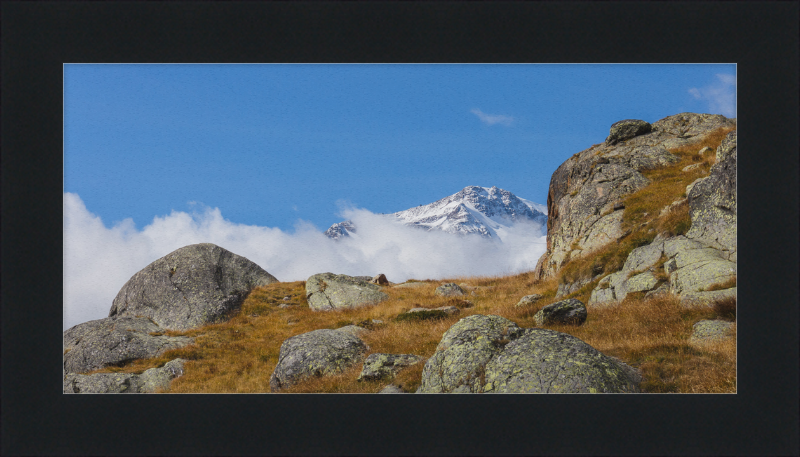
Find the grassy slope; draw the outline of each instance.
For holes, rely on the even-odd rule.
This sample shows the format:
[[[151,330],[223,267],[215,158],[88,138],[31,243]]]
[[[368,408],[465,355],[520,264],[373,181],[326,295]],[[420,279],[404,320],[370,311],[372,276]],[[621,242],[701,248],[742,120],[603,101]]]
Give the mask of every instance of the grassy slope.
[[[189,358],[184,375],[172,381],[171,392],[269,392],[269,379],[277,363],[281,343],[291,336],[322,328],[337,328],[354,323],[372,327],[371,331],[361,336],[369,348],[368,353],[411,353],[430,358],[444,332],[459,319],[472,314],[493,314],[505,317],[524,327],[535,327],[533,316],[540,308],[554,302],[558,281],[568,282],[602,272],[618,271],[631,249],[649,243],[658,232],[685,233],[689,226],[688,206],[682,205],[665,217],[658,217],[661,208],[685,196],[685,187],[699,177],[706,176],[714,158],[695,154],[704,146],[717,147],[729,130],[722,130],[708,140],[673,152],[682,159],[674,166],[644,172],[653,184],[626,198],[625,227],[632,232],[621,241],[591,255],[574,260],[561,269],[559,278],[536,282],[531,272],[506,277],[452,278],[428,283],[416,288],[385,287],[390,299],[377,305],[353,310],[314,312],[307,307],[303,282],[277,283],[254,290],[243,304],[241,312],[227,322],[184,332],[168,333],[196,337],[196,345],[168,352],[158,358],[138,360],[124,366],[110,367],[100,371],[140,372],[178,357]],[[673,297],[644,301],[640,294],[630,294],[620,306],[604,309],[590,309],[586,323],[580,327],[556,326],[548,327],[577,337],[604,353],[618,358],[642,370],[645,379],[641,387],[644,392],[736,392],[736,354],[735,339],[699,348],[687,344],[693,325],[698,320],[735,316],[735,306],[700,309],[683,309]],[[357,382],[360,364],[339,375],[311,379],[291,388],[287,392],[376,392],[389,382]],[[435,321],[393,321],[397,315],[414,307],[433,308],[452,304],[462,309],[460,314]],[[467,283],[471,307],[461,300],[434,296],[434,288],[444,282]],[[412,392],[419,385],[423,364],[418,364],[401,372],[393,382]],[[525,308],[514,308],[521,296],[540,292],[546,297],[535,305]],[[569,296],[587,302],[596,282]],[[682,173],[682,167],[700,162],[699,170]],[[297,305],[289,308],[278,308],[282,302]],[[371,324],[372,319],[383,320],[381,324]]]

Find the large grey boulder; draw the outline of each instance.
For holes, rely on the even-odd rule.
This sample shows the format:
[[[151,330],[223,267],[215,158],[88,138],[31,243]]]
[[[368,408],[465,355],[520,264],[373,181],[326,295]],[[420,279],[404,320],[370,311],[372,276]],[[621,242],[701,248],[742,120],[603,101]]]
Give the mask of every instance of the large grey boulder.
[[[184,373],[183,366],[186,360],[178,358],[166,363],[163,367],[148,369],[141,374],[123,373],[100,373],[89,375],[70,373],[64,374],[63,393],[152,393],[169,389],[171,381]]]
[[[621,141],[627,140],[639,135],[642,135],[650,132],[652,128],[650,124],[644,121],[640,120],[627,119],[612,124],[609,135],[606,140],[606,144],[613,145]]]
[[[435,289],[435,294],[441,296],[461,296],[466,295],[465,291],[458,285],[454,283],[446,283],[439,286]]]
[[[404,368],[417,364],[424,360],[422,357],[411,354],[396,354],[374,353],[368,356],[364,362],[362,371],[358,378],[359,381],[366,380],[392,379],[396,376],[398,372]]]
[[[164,329],[153,323],[148,317],[111,317],[79,324],[63,332],[63,344],[65,352],[63,356],[63,370],[67,373],[83,373],[137,359],[155,357],[168,350],[182,347],[194,343],[194,338],[181,336],[171,337],[163,335]]]
[[[718,249],[734,252],[737,250],[737,206],[736,183],[737,170],[736,131],[732,131],[725,138],[717,149],[718,162],[712,166],[708,177],[696,183],[688,194],[692,226],[685,236]]]
[[[339,373],[355,364],[361,363],[364,359],[367,347],[363,341],[349,333],[336,330],[321,329],[290,337],[281,344],[278,363],[270,379],[270,390],[275,391],[289,387],[304,379],[314,376],[321,376]]]
[[[354,308],[377,303],[390,298],[387,294],[381,291],[381,286],[370,283],[371,277],[366,279],[330,273],[322,273],[311,276],[306,282],[306,296],[310,309],[317,311],[325,311]]]
[[[426,363],[423,369],[421,384],[416,393],[459,393],[480,392],[484,386],[483,377],[485,364],[501,351],[504,345],[520,336],[524,331],[517,324],[503,317],[492,315],[471,315],[460,320],[446,331],[439,343],[434,354]]]
[[[551,178],[548,194],[547,251],[540,257],[535,270],[537,278],[542,279],[556,276],[560,268],[568,261],[588,254],[616,241],[626,233],[622,229],[623,204],[624,197],[648,185],[649,181],[640,171],[676,163],[680,159],[667,150],[702,141],[719,128],[735,126],[735,121],[724,116],[689,113],[681,113],[652,123],[652,131],[618,142],[614,139],[627,136],[612,136],[610,143],[601,143],[577,153],[560,165]]]
[[[121,289],[112,304],[109,316],[131,317],[140,316],[148,317],[162,327],[175,330],[184,330],[219,321],[232,311],[238,308],[253,288],[277,282],[276,278],[251,261],[210,243],[201,243],[181,248],[155,261],[134,275]]]
[[[642,379],[636,370],[616,359],[603,354],[579,339],[568,334],[542,329],[527,329],[523,335],[506,345],[503,351],[487,363],[485,370],[485,384],[482,390],[487,393],[634,393],[639,392],[639,384]]]
[[[534,320],[537,326],[557,324],[580,325],[586,321],[587,317],[587,309],[582,301],[572,298],[550,304],[539,310],[534,316]]]
[[[422,375],[422,381],[417,393],[459,393],[501,392],[508,393],[638,392],[641,378],[637,371],[618,360],[604,355],[579,339],[563,333],[542,329],[522,329],[510,320],[497,316],[474,315],[462,319],[445,332],[434,354],[425,364]]]
[[[733,337],[733,331],[735,323],[717,319],[718,320],[702,320],[694,324],[692,333],[689,340],[690,344],[700,345]]]

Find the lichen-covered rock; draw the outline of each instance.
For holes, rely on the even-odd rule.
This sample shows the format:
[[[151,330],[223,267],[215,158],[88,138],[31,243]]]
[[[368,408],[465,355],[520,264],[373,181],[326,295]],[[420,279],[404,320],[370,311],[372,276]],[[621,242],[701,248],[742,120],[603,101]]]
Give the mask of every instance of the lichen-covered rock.
[[[651,272],[647,271],[640,274],[629,277],[625,283],[626,294],[629,293],[649,291],[655,288],[659,282],[657,278]]]
[[[111,317],[78,324],[63,332],[63,344],[65,352],[63,356],[63,370],[67,373],[83,373],[137,359],[155,357],[168,350],[182,347],[194,343],[194,338],[180,336],[170,337],[163,334],[164,330],[146,317]]]
[[[421,384],[416,393],[425,393],[480,392],[483,387],[484,367],[489,360],[501,351],[504,345],[520,336],[524,332],[517,324],[503,317],[491,315],[473,315],[461,319],[447,330],[440,341],[433,356],[427,361],[423,369]]]
[[[619,361],[603,354],[579,339],[567,334],[543,329],[526,329],[523,335],[506,345],[504,349],[486,364],[484,392],[489,393],[635,393],[640,391],[638,385],[641,379],[634,369]]]
[[[737,264],[725,259],[719,250],[711,248],[699,248],[680,251],[674,257],[676,270],[670,274],[670,283],[671,291],[676,294],[683,294],[702,291],[711,286],[735,278],[737,273]]]
[[[399,371],[405,368],[416,364],[424,360],[422,357],[411,354],[395,354],[373,353],[368,356],[364,362],[362,371],[358,378],[358,381],[367,380],[391,379],[395,377]]]
[[[563,163],[552,175],[548,196],[547,251],[540,257],[535,270],[537,278],[542,279],[555,276],[560,268],[569,260],[586,255],[614,242],[624,235],[621,224],[623,214],[621,200],[627,195],[647,186],[650,182],[639,171],[676,163],[679,159],[667,150],[702,141],[718,128],[735,126],[735,121],[722,116],[688,113],[681,113],[653,123],[651,132],[632,137],[623,142],[598,144],[576,154]]]
[[[387,294],[381,291],[381,287],[368,281],[372,278],[365,279],[343,275],[338,275],[331,273],[322,273],[311,276],[306,282],[306,297],[311,309],[317,311],[327,311],[339,309],[350,309],[377,303],[390,298]]]
[[[138,375],[127,373],[101,373],[90,375],[85,375],[73,373],[68,373],[64,375],[63,386],[63,393],[138,393]]]
[[[168,329],[181,330],[197,327],[223,319],[227,314],[239,307],[253,288],[277,282],[276,278],[251,261],[210,243],[201,243],[181,248],[155,261],[134,275],[121,289],[114,300],[108,317],[119,316],[127,317],[142,316],[149,317],[160,326]]]
[[[639,135],[645,134],[651,131],[652,127],[649,123],[639,120],[628,119],[616,122],[610,127],[610,133],[605,142],[610,145],[618,144],[618,142],[627,140]]]
[[[530,294],[532,295],[527,295],[521,298],[519,302],[514,307],[523,307],[532,305],[541,300],[544,296],[540,294]]]
[[[141,374],[123,373],[100,373],[89,375],[70,373],[64,374],[63,393],[151,393],[168,390],[171,382],[175,378],[183,374],[183,366],[186,360],[178,358],[166,363],[163,367],[148,369]]]
[[[702,344],[727,338],[733,338],[735,323],[722,320],[701,320],[693,325],[693,330],[689,340],[690,344]]]
[[[336,330],[320,329],[291,337],[284,341],[281,346],[277,365],[270,379],[270,390],[277,391],[290,386],[308,377],[329,375],[339,373],[351,366],[363,362],[367,347],[363,341],[349,333]]]
[[[534,320],[537,326],[558,324],[581,325],[587,320],[587,309],[582,301],[572,298],[550,304],[539,310],[534,316]]]
[[[145,371],[140,375],[138,380],[139,388],[139,392],[146,393],[153,393],[162,390],[168,390],[172,380],[184,374],[183,366],[187,360],[178,358],[166,363],[163,367],[157,368],[152,368]]]
[[[464,291],[461,287],[454,283],[446,283],[439,286],[435,289],[435,294],[441,296],[461,296],[466,295]]]
[[[711,169],[707,178],[694,185],[688,195],[692,225],[686,236],[707,245],[722,250],[737,251],[737,209],[736,180],[737,172],[736,131],[732,131],[725,137],[717,151],[718,162]]]

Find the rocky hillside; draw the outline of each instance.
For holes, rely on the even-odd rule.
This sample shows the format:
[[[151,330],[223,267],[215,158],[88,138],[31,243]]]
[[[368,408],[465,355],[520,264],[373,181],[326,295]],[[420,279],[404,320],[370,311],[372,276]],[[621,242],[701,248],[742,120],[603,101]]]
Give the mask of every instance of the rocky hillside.
[[[667,291],[680,296],[685,303],[709,300],[724,294],[735,295],[736,253],[736,121],[719,115],[684,113],[662,119],[652,124],[638,120],[625,120],[614,124],[606,140],[574,155],[553,173],[548,194],[547,252],[537,261],[536,276],[541,279],[560,277],[559,295],[566,295],[590,284],[596,285],[590,305],[620,302],[629,292]]]

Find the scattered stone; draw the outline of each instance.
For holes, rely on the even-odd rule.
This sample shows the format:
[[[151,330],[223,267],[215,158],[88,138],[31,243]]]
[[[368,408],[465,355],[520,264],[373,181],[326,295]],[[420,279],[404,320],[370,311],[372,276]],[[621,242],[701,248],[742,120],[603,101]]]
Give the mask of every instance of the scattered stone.
[[[63,332],[63,347],[66,352],[63,356],[63,370],[67,373],[83,373],[103,368],[110,365],[117,365],[136,359],[156,357],[168,350],[184,347],[194,342],[193,338],[181,336],[173,337],[163,335],[164,329],[145,317],[111,317],[78,324]]]
[[[290,298],[292,297],[286,296],[282,299],[285,301],[288,301],[292,299]]]
[[[147,316],[164,329],[184,330],[220,321],[241,305],[247,295],[253,288],[277,282],[276,278],[251,261],[210,243],[203,243],[183,247],[155,261],[134,275],[122,288],[113,301],[108,317],[128,317]]]
[[[380,392],[377,393],[381,394],[401,394],[406,393],[405,391],[398,387],[394,385],[387,385],[387,386],[383,388]]]
[[[399,371],[405,368],[416,364],[424,360],[422,357],[411,354],[393,354],[373,353],[368,356],[364,362],[361,374],[358,378],[358,381],[369,380],[391,379],[395,377]]]
[[[701,320],[693,325],[693,330],[689,340],[690,344],[701,344],[733,337],[733,334],[735,323],[722,320]]]
[[[336,330],[321,329],[302,334],[289,338],[282,343],[280,350],[278,363],[270,379],[270,389],[274,392],[288,387],[306,378],[313,376],[321,376],[339,373],[351,366],[363,361],[367,348],[363,341],[349,333]]]
[[[534,320],[537,326],[557,324],[582,325],[586,320],[587,316],[587,309],[582,301],[572,298],[545,306],[534,315]]]
[[[711,148],[707,146],[705,147],[704,147],[697,153],[700,155],[704,155],[707,153],[711,152]]]
[[[606,140],[606,144],[610,145],[614,145],[618,143],[632,138],[636,136],[645,134],[651,132],[652,128],[651,124],[641,120],[626,119],[612,124],[609,135]]]
[[[277,306],[280,307],[278,308],[285,309],[294,307],[297,305],[289,304],[281,304]]]
[[[460,313],[460,309],[454,306],[444,306],[436,308],[425,308],[419,307],[410,309],[407,313],[412,313],[434,311],[439,311],[443,312],[448,315],[452,315]]]
[[[382,324],[384,321],[383,320],[373,319],[370,321],[374,324]]]
[[[146,393],[153,393],[159,390],[168,390],[172,380],[184,374],[183,366],[187,360],[178,358],[166,363],[162,368],[152,368],[145,371],[139,376],[139,392]]]
[[[625,208],[625,204],[622,202],[615,202],[613,206],[613,210],[616,211],[621,210]]]
[[[461,287],[454,283],[446,283],[441,285],[435,289],[435,294],[441,296],[461,296],[466,295],[464,291]]]
[[[700,182],[707,178],[706,177],[702,177],[697,179],[688,185],[687,186],[685,192],[686,195],[688,196],[690,193],[693,187],[699,182]]]
[[[687,199],[683,198],[672,202],[672,203],[664,207],[660,212],[659,217],[662,217],[669,213],[678,207],[687,203]]]
[[[311,276],[306,282],[306,297],[311,309],[317,311],[328,311],[332,310],[356,308],[380,302],[390,298],[387,294],[380,291],[381,287],[359,278],[343,275],[336,275],[332,273],[323,273]]]
[[[698,163],[699,164],[695,164],[689,165],[687,166],[682,169],[683,172],[688,172],[697,169],[702,165]]]
[[[382,285],[387,285],[390,283],[389,282],[384,274],[378,274],[370,280],[370,283],[375,284]]]

